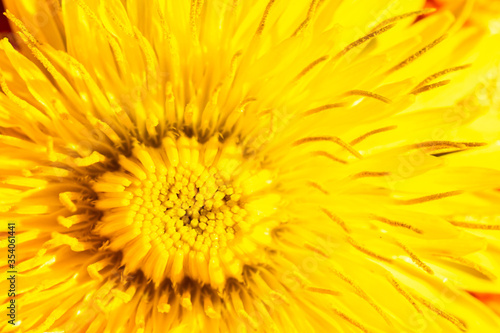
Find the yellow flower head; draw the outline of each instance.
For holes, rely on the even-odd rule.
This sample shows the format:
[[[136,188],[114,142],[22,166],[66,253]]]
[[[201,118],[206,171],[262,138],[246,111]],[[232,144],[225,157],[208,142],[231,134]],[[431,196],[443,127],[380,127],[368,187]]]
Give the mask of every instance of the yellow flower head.
[[[2,266],[2,291],[11,288],[4,275],[15,274],[15,293],[2,301],[0,331],[6,332],[498,332],[500,319],[467,292],[500,293],[500,245],[499,140],[496,130],[483,131],[481,117],[486,112],[493,123],[496,99],[498,38],[475,26],[461,28],[466,11],[427,13],[423,1],[379,0],[150,0],[5,0],[7,15],[16,33],[17,48],[6,39],[0,41],[0,149],[1,153],[0,200],[3,231],[2,252],[11,251],[9,232],[15,231],[15,264]],[[10,303],[16,303],[13,320],[11,316]]]

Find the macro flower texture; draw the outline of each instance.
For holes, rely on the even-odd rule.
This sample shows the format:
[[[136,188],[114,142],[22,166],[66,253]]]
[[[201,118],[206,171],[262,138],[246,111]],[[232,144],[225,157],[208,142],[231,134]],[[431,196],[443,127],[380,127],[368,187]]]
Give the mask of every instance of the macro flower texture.
[[[3,0],[14,36],[0,41],[0,215],[2,219],[1,257],[8,252],[7,225],[15,225],[15,297],[6,296],[10,268],[2,258],[0,332],[365,332],[500,332],[500,316],[473,295],[500,295],[500,233],[499,36],[488,29],[486,20],[499,18],[495,13],[477,15],[473,1],[456,1],[452,9],[433,9],[420,0]],[[10,301],[16,304],[14,323],[8,323]]]

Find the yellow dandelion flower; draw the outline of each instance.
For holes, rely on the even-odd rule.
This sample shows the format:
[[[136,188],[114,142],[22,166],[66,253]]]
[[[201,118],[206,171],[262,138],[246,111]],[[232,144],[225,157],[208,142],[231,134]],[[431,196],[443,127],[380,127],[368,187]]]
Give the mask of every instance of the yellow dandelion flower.
[[[15,47],[6,39],[0,41],[0,104],[2,255],[14,255],[2,266],[2,291],[10,291],[1,304],[1,332],[494,332],[500,328],[500,318],[469,293],[499,293],[500,168],[497,163],[500,145],[492,131],[482,132],[475,121],[491,110],[498,77],[491,74],[498,54],[498,37],[476,27],[461,28],[463,15],[442,11],[426,16],[425,1],[373,0],[151,0],[4,0],[19,46]]]

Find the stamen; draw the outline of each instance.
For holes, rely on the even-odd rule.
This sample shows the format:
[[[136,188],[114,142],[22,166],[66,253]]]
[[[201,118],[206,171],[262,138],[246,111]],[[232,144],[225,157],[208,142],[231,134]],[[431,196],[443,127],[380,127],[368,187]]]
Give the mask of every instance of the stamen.
[[[423,86],[414,90],[409,93],[415,95],[416,95],[435,89],[446,85],[450,83],[452,81],[450,80],[444,80],[435,83]]]
[[[369,137],[375,134],[382,133],[388,131],[393,130],[397,128],[397,126],[390,126],[386,127],[374,130],[367,133],[355,139],[350,142],[350,145],[353,146],[363,141]]]
[[[318,107],[304,112],[300,115],[307,116],[309,116],[323,111],[328,110],[335,108],[344,107],[348,105],[347,103],[335,103],[333,104],[329,104]]]
[[[317,0],[312,0],[312,1],[309,8],[306,19],[302,22],[292,35],[291,37],[296,37],[296,36],[307,28],[315,12]]]
[[[207,316],[212,319],[216,319],[220,318],[220,312],[216,311],[215,307],[211,299],[211,295],[207,293],[203,296],[203,301],[204,311]]]
[[[193,33],[194,32],[197,30],[196,27],[196,21],[197,5],[198,1],[196,0],[191,0],[190,13],[190,22]]]
[[[348,151],[353,155],[359,159],[361,159],[362,155],[357,151],[353,149],[350,145],[346,143],[339,138],[337,137],[328,136],[324,136],[322,137],[308,137],[301,139],[298,140],[293,143],[292,146],[298,146],[307,143],[322,141],[329,141],[335,143]]]
[[[74,163],[79,167],[86,167],[106,161],[106,157],[98,152],[94,150],[89,156],[82,158],[75,158]]]
[[[241,50],[238,50],[233,56],[231,60],[230,67],[229,76],[228,74],[227,82],[232,82],[236,74],[238,67],[238,60],[242,57],[243,53]]]
[[[353,238],[349,237],[347,237],[347,240],[349,243],[351,245],[356,249],[378,260],[379,260],[390,263],[393,261],[392,259],[388,258],[385,257],[375,253],[375,252],[369,250],[355,241]]]
[[[127,25],[122,23],[115,12],[108,6],[105,6],[106,13],[112,20],[120,29],[122,31],[127,35],[130,37],[135,37],[134,33],[131,28]]]
[[[387,277],[388,280],[395,289],[404,297],[408,300],[417,311],[417,312],[422,313],[422,311],[413,298],[407,291],[403,289],[399,283],[393,276],[389,275]]]
[[[147,177],[146,173],[145,172],[138,164],[131,160],[126,158],[122,155],[120,157],[120,165],[126,170],[142,181],[146,179]]]
[[[428,142],[423,142],[412,145],[409,145],[410,149],[414,149],[438,147],[440,148],[445,147],[463,149],[471,147],[479,147],[487,145],[487,143],[477,142],[463,142],[441,141],[426,141]]]
[[[21,20],[20,20],[7,9],[5,12],[5,16],[21,31],[24,36],[26,36],[30,43],[35,44],[35,45],[40,44],[38,40],[33,36]]]
[[[167,22],[160,6],[158,0],[153,0],[153,5],[156,9],[156,11],[160,20],[160,23],[162,34],[163,39],[167,40],[171,43],[171,35]]]
[[[135,287],[132,286],[127,289],[127,292],[122,291],[117,289],[112,289],[111,292],[111,296],[112,294],[115,298],[114,301],[118,300],[120,302],[118,303],[123,303],[125,304],[129,302],[132,298],[132,297],[135,292]]]
[[[399,21],[412,16],[416,16],[425,15],[433,12],[436,10],[433,8],[428,8],[424,9],[399,15],[385,20],[378,24],[374,29],[374,30],[379,28],[380,27]]]
[[[347,164],[347,161],[344,160],[336,157],[329,153],[324,151],[318,151],[310,153],[314,156],[322,156],[330,159],[336,162],[343,164]]]
[[[67,228],[69,228],[76,224],[90,220],[89,216],[85,214],[80,214],[82,215],[72,215],[68,217],[58,216],[57,219],[58,223],[63,226]]]
[[[310,291],[323,294],[335,296],[339,296],[341,293],[337,291],[332,291],[334,290],[320,288],[312,287],[309,287],[305,288],[309,291]]]
[[[197,7],[197,16],[199,17],[201,14],[204,4],[205,0],[198,0]]]
[[[168,302],[169,297],[168,294],[164,294],[159,298],[157,308],[158,312],[163,313],[169,313],[171,309],[171,305]]]
[[[241,102],[237,108],[239,110],[245,110],[246,107],[250,104],[258,100],[255,98],[249,97],[251,98],[246,98],[242,101]]]
[[[55,79],[59,82],[64,82],[65,80],[63,76],[58,72],[54,66],[42,53],[39,49],[35,47],[36,44],[31,43],[31,41],[28,36],[26,36],[22,31],[18,32],[19,36],[25,41],[27,47],[29,48],[33,55],[43,66],[52,76]]]
[[[270,291],[270,295],[279,300],[280,301],[284,302],[285,304],[290,305],[290,301],[289,300],[283,293],[272,290]]]
[[[447,320],[453,324],[459,329],[464,332],[467,332],[467,327],[465,323],[460,319],[454,316],[443,311],[435,306],[429,301],[425,299],[418,295],[418,293],[412,292],[412,296],[425,306],[438,315]]]
[[[31,112],[29,113],[38,117],[36,118],[45,117],[45,115],[40,112],[32,106],[29,103],[15,95],[9,88],[3,75],[0,72],[0,86],[2,90],[2,91],[5,95],[22,109],[32,109],[29,111],[34,111],[36,112]],[[47,121],[49,120],[47,119],[43,119]]]
[[[313,187],[320,191],[321,192],[327,195],[329,195],[329,192],[321,187],[320,185],[314,182],[310,181],[309,180],[308,185]]]
[[[342,280],[348,284],[355,290],[356,294],[367,302],[371,307],[375,309],[384,320],[391,326],[392,326],[392,324],[387,314],[383,311],[381,307],[376,304],[366,293],[363,289],[356,284],[354,282],[351,278],[345,275],[339,271],[333,268],[330,268],[332,272]]]
[[[87,114],[87,118],[95,128],[103,132],[113,143],[120,144],[121,140],[121,139],[116,129],[117,127],[118,126],[113,126],[113,128],[107,123],[90,114]]]
[[[482,224],[465,222],[453,221],[449,221],[452,225],[465,228],[472,229],[491,230],[500,230],[500,225],[494,225]]]
[[[388,71],[388,73],[391,73],[401,69],[412,63],[414,61],[426,53],[445,39],[447,38],[447,35],[443,35],[417,52]]]
[[[371,218],[377,221],[385,223],[392,226],[405,228],[415,232],[422,235],[423,231],[411,225],[397,221],[395,221],[382,217],[374,215],[372,215]]]
[[[376,99],[384,103],[389,104],[393,102],[389,99],[381,95],[372,92],[361,90],[353,90],[345,93],[344,96],[348,97],[349,96],[361,96]]]
[[[299,26],[291,36],[292,38],[297,36],[298,35],[307,28],[308,24],[309,26],[310,19],[308,16]]]
[[[102,31],[108,42],[115,57],[115,60],[118,68],[121,73],[125,73],[128,72],[125,66],[125,57],[118,42],[116,41],[115,37],[110,34],[104,27],[101,21],[86,3],[82,0],[76,0],[77,3],[82,9],[85,13],[97,26]]]
[[[256,32],[256,36],[260,36],[262,33],[264,29],[266,22],[267,18],[272,7],[276,0],[270,0],[268,4],[265,9],[264,13],[258,28]]]
[[[410,205],[423,203],[427,202],[441,199],[453,196],[459,195],[463,193],[463,191],[449,191],[451,192],[440,193],[422,197],[413,199],[403,200],[396,200],[396,203],[402,205]]]
[[[371,177],[382,177],[390,175],[390,172],[374,172],[364,171],[350,176],[351,179],[355,180],[355,179]]]
[[[64,234],[62,234],[56,232],[51,233],[52,239],[45,243],[44,247],[48,248],[52,248],[57,247],[62,245],[66,245],[70,246],[71,250],[77,252],[79,252],[84,251],[88,249],[88,245],[85,245],[85,243],[79,241],[76,237],[72,237]]]
[[[428,273],[432,275],[434,274],[434,273],[431,268],[427,265],[420,259],[417,256],[414,252],[413,252],[406,246],[400,242],[396,240],[396,244],[404,250],[410,257],[415,264]]]
[[[367,42],[377,36],[389,30],[395,26],[393,25],[388,25],[377,30],[353,42],[347,46],[332,59],[337,60],[343,56],[351,50]]]
[[[471,64],[467,64],[465,65],[459,66],[446,69],[442,71],[435,73],[428,77],[415,87],[415,89],[417,89],[426,85],[436,79],[447,74],[465,69],[471,67]]]
[[[304,248],[311,250],[311,251],[320,255],[326,258],[330,257],[325,253],[316,247],[310,244],[306,243],[305,243],[303,244]]]
[[[296,81],[303,77],[304,76],[315,67],[323,62],[327,61],[329,58],[328,54],[317,59],[307,66],[296,76],[294,80]]]
[[[79,194],[71,192],[65,192],[59,194],[59,199],[62,204],[71,212],[73,213],[77,211],[77,206],[74,204],[73,200],[77,200],[80,196]]]
[[[146,71],[147,78],[157,74],[155,63],[155,59],[156,55],[154,53],[149,42],[143,35],[137,27],[132,28],[134,32],[134,36],[137,41],[146,61]]]
[[[339,310],[335,308],[332,308],[333,311],[339,316],[354,326],[358,328],[365,333],[369,333],[370,331],[364,326],[359,322],[352,318],[348,316]]]
[[[88,266],[87,267],[87,271],[92,279],[102,282],[105,278],[98,272],[100,271],[111,264],[112,264],[112,262],[109,257],[104,259],[103,259]]]
[[[181,299],[181,306],[185,309],[191,312],[193,307],[191,299],[191,294],[189,289],[186,289],[183,293]]]
[[[350,231],[345,222],[337,216],[331,212],[324,208],[321,208],[322,212],[328,216],[331,220],[339,225],[346,233],[350,233]]]

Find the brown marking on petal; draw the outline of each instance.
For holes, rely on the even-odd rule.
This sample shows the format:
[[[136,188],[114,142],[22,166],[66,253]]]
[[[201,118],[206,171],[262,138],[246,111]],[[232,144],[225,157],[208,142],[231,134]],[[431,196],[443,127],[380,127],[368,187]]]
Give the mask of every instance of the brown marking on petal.
[[[329,57],[330,56],[326,55],[315,60],[307,66],[296,76],[294,80],[298,80],[303,77],[315,67],[329,59]]]
[[[328,110],[335,108],[343,107],[347,106],[347,103],[335,103],[333,104],[328,104],[309,110],[302,113],[301,115],[305,116],[309,116],[323,111]]]
[[[395,289],[404,297],[408,300],[417,311],[418,312],[422,314],[422,310],[420,308],[416,303],[414,299],[400,284],[392,275],[388,275],[387,278],[388,280]]]
[[[450,80],[444,80],[435,83],[423,86],[414,90],[410,92],[410,94],[415,95],[421,94],[422,93],[427,92],[434,89],[447,85],[452,81]]]
[[[371,136],[375,134],[382,133],[388,131],[393,130],[397,128],[397,126],[393,125],[395,126],[390,126],[382,128],[377,129],[369,132],[355,139],[350,142],[350,145],[353,146],[363,141]]]
[[[256,36],[260,36],[262,33],[264,29],[269,13],[276,0],[270,0],[265,9],[261,20],[259,24],[258,28],[256,32]]]
[[[268,109],[264,110],[260,112],[257,113],[258,116],[271,115],[273,111],[273,109]]]
[[[345,232],[350,233],[350,231],[345,222],[340,218],[331,212],[324,208],[321,208],[322,212],[327,215],[330,219],[341,227]]]
[[[322,156],[332,160],[339,163],[343,164],[347,164],[347,161],[344,160],[336,157],[333,155],[327,152],[323,151],[316,151],[311,153],[314,156]]]
[[[318,137],[308,137],[300,139],[296,141],[292,144],[293,147],[301,145],[307,143],[323,141],[327,141],[335,143],[350,152],[351,154],[360,159],[362,158],[362,155],[348,144],[341,140],[340,138],[331,136],[322,136]]]
[[[310,181],[309,180],[308,185],[318,190],[324,194],[327,195],[329,195],[329,192],[322,187],[322,186],[315,182]]]
[[[307,243],[305,243],[303,244],[304,248],[305,248],[326,258],[330,257],[325,253],[319,249],[312,245]]]
[[[356,242],[353,238],[347,236],[347,240],[349,244],[359,251],[378,260],[390,263],[394,261],[390,258],[385,257],[374,252],[370,250]]]
[[[408,149],[415,149],[428,148],[432,151],[433,150],[452,149],[451,148],[464,150],[464,149],[484,146],[488,144],[480,142],[464,142],[442,141],[426,141],[428,142],[423,142],[415,144],[408,146]]]
[[[354,326],[358,328],[365,333],[367,333],[372,332],[369,330],[363,325],[362,324],[351,317],[348,316],[339,310],[335,308],[332,308],[333,311],[339,316]]]
[[[306,18],[299,26],[292,35],[291,37],[295,37],[307,28],[312,19],[314,14],[315,14],[317,8],[316,4],[318,3],[318,0],[312,0],[307,14]]]
[[[422,269],[429,274],[433,275],[434,273],[432,269],[426,264],[413,252],[406,246],[400,242],[396,240],[396,244],[404,250],[416,265],[420,267]]]
[[[401,222],[388,219],[387,218],[375,215],[372,215],[371,218],[375,220],[392,226],[405,228],[410,230],[419,234],[423,234],[422,230],[415,227],[409,224]]]
[[[377,29],[380,27],[385,26],[389,24],[394,23],[409,17],[416,16],[425,15],[431,13],[435,11],[435,9],[431,8],[426,8],[421,10],[410,12],[393,17],[385,20],[378,24],[373,30]]]
[[[245,110],[248,105],[258,100],[256,98],[248,97],[250,98],[245,98],[245,99],[241,101],[237,108],[237,110]]]
[[[393,25],[389,25],[385,26],[362,37],[348,45],[332,59],[337,60],[354,48],[363,44],[367,42],[377,36],[389,30],[394,27],[394,23]]]
[[[416,293],[412,293],[412,296],[421,303],[429,309],[438,315],[447,320],[453,324],[459,329],[464,332],[467,332],[467,327],[464,321],[453,315],[447,313],[438,308],[429,301],[420,296]]]
[[[390,174],[390,172],[377,172],[363,171],[350,176],[350,178],[354,180],[355,179],[371,177],[380,177],[389,176]]]
[[[448,192],[445,192],[417,198],[413,199],[403,200],[396,200],[397,203],[403,205],[410,205],[423,203],[427,202],[441,199],[453,196],[459,195],[463,193],[462,191],[452,191]]]
[[[344,92],[344,96],[360,96],[372,98],[380,101],[384,103],[389,104],[393,102],[390,99],[378,94],[369,91],[359,90],[352,90],[345,93]]]
[[[388,71],[388,73],[391,73],[401,69],[405,67],[413,62],[433,48],[440,43],[446,39],[447,35],[445,34],[432,42],[400,63]]]
[[[416,86],[415,89],[422,87],[433,81],[438,78],[447,74],[465,69],[471,67],[471,64],[467,64],[465,65],[448,68],[442,71],[435,73],[428,77]]]
[[[339,296],[341,293],[339,291],[335,291],[333,290],[320,288],[312,287],[307,287],[306,290],[318,293],[327,294],[325,295]]]
[[[337,270],[331,267],[330,268],[331,272],[333,273],[342,280],[348,284],[354,289],[355,293],[369,304],[373,308],[377,311],[382,318],[386,321],[389,326],[393,326],[391,322],[388,315],[382,310],[382,308],[375,303],[362,288],[355,283],[351,278]]]
[[[500,225],[493,225],[474,223],[465,222],[453,221],[449,221],[452,225],[464,228],[472,229],[491,230],[496,230],[496,231],[500,230]]]
[[[197,21],[199,18],[203,5],[204,0],[191,0],[190,17],[190,21],[192,32],[195,36],[198,31]]]

